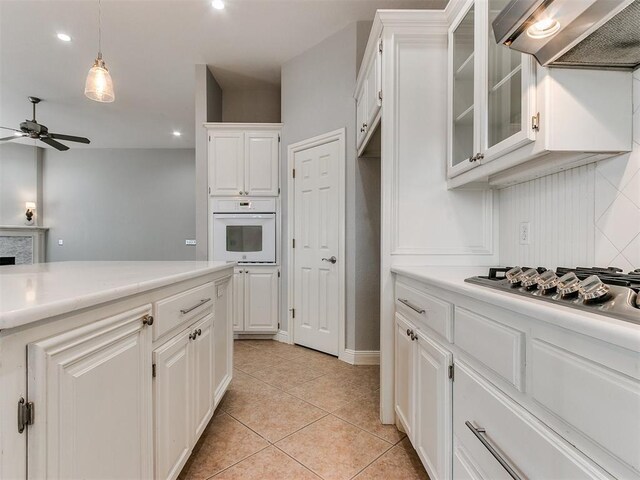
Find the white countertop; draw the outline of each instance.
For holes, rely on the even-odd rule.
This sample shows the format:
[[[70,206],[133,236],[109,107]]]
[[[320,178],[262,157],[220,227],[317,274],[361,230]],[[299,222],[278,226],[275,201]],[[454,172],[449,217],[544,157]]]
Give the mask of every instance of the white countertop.
[[[464,282],[465,278],[481,275],[486,275],[489,267],[455,267],[427,266],[397,266],[391,268],[392,272],[447,290],[465,295],[478,300],[547,322],[565,327],[583,334],[611,342],[634,351],[640,351],[640,325],[606,316],[574,309],[568,307],[508,293],[475,284]]]
[[[0,330],[15,327],[53,316],[66,313],[165,286],[170,284],[233,267],[236,263],[197,261],[150,261],[122,262],[60,262],[0,267]]]

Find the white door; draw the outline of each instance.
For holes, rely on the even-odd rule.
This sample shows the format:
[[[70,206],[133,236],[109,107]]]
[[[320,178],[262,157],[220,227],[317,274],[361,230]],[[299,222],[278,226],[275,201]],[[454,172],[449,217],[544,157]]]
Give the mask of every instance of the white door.
[[[232,132],[220,131],[212,131],[209,135],[209,179],[210,195],[223,196],[230,196],[245,195],[244,174],[245,165],[244,160],[244,133],[237,131]]]
[[[210,314],[195,324],[192,330],[193,337],[191,344],[193,377],[192,381],[193,397],[193,433],[193,439],[198,439],[206,427],[213,414],[214,388],[214,353],[213,330],[213,315]]]
[[[452,420],[452,383],[449,377],[449,368],[452,363],[452,354],[438,343],[422,332],[417,332],[417,357],[415,365],[416,390],[415,395],[415,419],[414,446],[424,465],[431,480],[442,480],[451,478]]]
[[[344,204],[342,200],[344,196],[344,144],[335,138],[331,141],[294,153],[295,183],[295,196],[294,303],[295,315],[294,342],[333,355],[338,355],[340,338],[339,329],[342,310],[344,260],[341,256],[341,238],[344,234]]]
[[[245,268],[234,268],[233,285],[233,311],[232,315],[233,319],[233,331],[244,331],[244,314],[245,292]]]
[[[395,411],[398,418],[407,435],[413,442],[414,436],[414,416],[413,412],[414,404],[413,398],[414,392],[414,350],[413,335],[415,335],[415,327],[396,313],[395,329]]]
[[[35,403],[35,423],[28,427],[28,478],[120,479],[152,478],[152,427],[150,329],[143,327],[142,316],[151,312],[151,306],[146,306],[55,336],[27,346],[29,400]]]
[[[191,329],[179,335],[154,351],[153,355],[156,371],[154,382],[155,444],[155,470],[153,478],[160,479],[176,478],[188,458],[191,451],[192,431],[192,418],[191,407],[192,403],[191,368],[189,354]]]
[[[245,315],[244,324],[245,331],[250,332],[276,332],[278,328],[278,310],[279,300],[278,275],[279,269],[276,267],[249,267],[245,269],[245,304],[244,311]]]
[[[245,194],[256,196],[277,196],[279,193],[279,132],[247,132],[245,135],[245,154],[246,160],[245,183]]]

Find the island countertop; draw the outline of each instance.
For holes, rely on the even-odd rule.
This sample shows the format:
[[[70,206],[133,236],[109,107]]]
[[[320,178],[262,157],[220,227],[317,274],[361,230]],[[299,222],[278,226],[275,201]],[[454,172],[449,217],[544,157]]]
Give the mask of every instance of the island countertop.
[[[16,327],[54,316],[71,312],[117,299],[151,290],[182,281],[233,267],[234,262],[184,261],[108,261],[92,262],[58,262],[0,267],[0,330]]]

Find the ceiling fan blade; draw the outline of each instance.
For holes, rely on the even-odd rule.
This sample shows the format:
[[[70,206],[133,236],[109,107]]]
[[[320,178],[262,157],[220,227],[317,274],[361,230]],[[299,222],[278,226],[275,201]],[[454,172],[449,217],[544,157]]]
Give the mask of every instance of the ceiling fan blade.
[[[60,151],[64,151],[69,150],[69,147],[51,138],[47,137],[40,137],[40,140],[56,149]]]
[[[8,127],[4,127],[0,126],[0,130],[1,129],[9,130],[17,132],[22,132],[22,131],[17,129]]]
[[[84,137],[81,137],[61,134],[51,133],[47,134],[50,138],[75,142],[87,144],[91,143],[90,142],[90,140]]]
[[[14,139],[21,138],[21,137],[13,135],[12,136],[1,138],[0,137],[0,142],[5,141],[13,140]]]

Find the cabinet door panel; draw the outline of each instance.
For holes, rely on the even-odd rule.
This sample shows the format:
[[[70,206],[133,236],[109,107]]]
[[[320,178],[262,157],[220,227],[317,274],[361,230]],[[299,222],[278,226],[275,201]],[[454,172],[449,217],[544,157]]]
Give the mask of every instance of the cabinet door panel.
[[[395,411],[408,437],[413,441],[413,437],[414,433],[413,429],[414,423],[413,403],[414,365],[414,343],[406,332],[411,330],[415,331],[415,327],[398,314],[396,314],[395,351]]]
[[[214,385],[214,352],[213,329],[213,316],[209,315],[194,325],[193,330],[197,332],[197,336],[191,341],[193,379],[192,383],[193,395],[193,420],[192,424],[193,432],[192,443],[195,443],[202,433],[213,415]]]
[[[214,391],[214,407],[220,402],[232,377],[233,359],[233,328],[230,317],[233,307],[233,300],[234,296],[232,280],[230,278],[215,284],[216,294],[216,302],[215,306],[213,339],[214,345],[214,368],[215,372]]]
[[[357,133],[356,138],[357,140],[356,145],[359,150],[366,135],[367,127],[367,113],[368,109],[367,104],[367,85],[366,81],[356,99],[356,131]]]
[[[189,357],[189,331],[179,335],[155,351],[153,356],[156,367],[156,377],[154,381],[155,439],[155,471],[154,478],[161,479],[175,478],[188,458],[191,450],[193,416],[191,412],[192,397],[191,388],[191,363]]]
[[[278,268],[272,268],[262,267],[244,269],[249,273],[245,273],[245,331],[270,332],[276,332],[278,323]]]
[[[233,311],[232,315],[233,319],[233,331],[244,331],[245,291],[245,280],[244,269],[240,269],[235,269],[233,279]]]
[[[279,136],[278,132],[247,132],[245,135],[245,150],[246,160],[245,183],[245,190],[250,195],[275,196],[279,195]]]
[[[109,478],[116,479],[149,478],[153,477],[151,459],[152,445],[151,428],[152,424],[150,330],[143,327],[141,316],[152,311],[149,305],[28,345],[29,394],[36,407],[36,422],[28,429],[28,464],[29,478]]]
[[[211,132],[209,143],[209,185],[211,189],[210,195],[229,196],[234,196],[242,194],[245,190],[244,179],[244,132]]]
[[[418,332],[416,370],[416,404],[415,413],[416,417],[415,438],[414,445],[427,470],[430,480],[449,479],[451,475],[452,421],[452,388],[449,376],[449,367],[452,363],[452,354],[438,343],[422,332]]]
[[[367,103],[366,101],[367,111],[366,116],[367,130],[374,128],[374,121],[377,114],[380,109],[381,103],[379,96],[381,92],[381,87],[380,54],[376,53],[368,71],[366,79]]]

